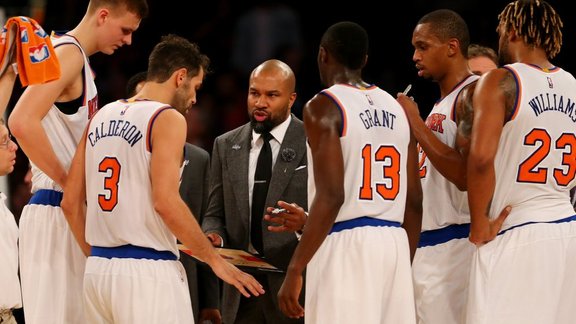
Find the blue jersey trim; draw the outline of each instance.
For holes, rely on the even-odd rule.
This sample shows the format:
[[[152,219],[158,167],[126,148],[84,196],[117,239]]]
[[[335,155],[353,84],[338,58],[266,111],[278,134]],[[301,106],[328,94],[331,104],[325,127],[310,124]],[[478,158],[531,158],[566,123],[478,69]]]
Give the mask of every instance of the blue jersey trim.
[[[40,189],[33,194],[28,204],[29,205],[47,205],[56,207],[60,207],[61,201],[64,193],[58,191],[47,189]]]
[[[569,222],[574,221],[576,220],[576,215],[572,215],[574,216],[567,217],[565,218],[552,221],[542,222],[532,221],[534,222],[528,222],[516,225],[509,228],[498,233],[498,235],[501,235],[513,229],[527,225],[534,224],[553,224]]]
[[[375,226],[379,227],[383,226],[394,227],[399,227],[402,225],[398,222],[390,221],[369,217],[363,216],[365,217],[361,217],[353,219],[335,223],[329,233],[330,234],[353,228],[368,226]]]
[[[432,230],[425,231],[420,234],[420,239],[418,244],[418,248],[437,245],[445,243],[454,239],[460,239],[469,237],[470,230],[470,226],[469,222],[464,224],[455,224],[447,226],[443,228]]]
[[[101,257],[110,259],[115,258],[149,259],[154,260],[178,260],[177,256],[170,251],[158,251],[154,249],[145,247],[136,246],[128,244],[129,245],[125,245],[116,247],[102,247],[92,246],[91,251],[91,256]]]

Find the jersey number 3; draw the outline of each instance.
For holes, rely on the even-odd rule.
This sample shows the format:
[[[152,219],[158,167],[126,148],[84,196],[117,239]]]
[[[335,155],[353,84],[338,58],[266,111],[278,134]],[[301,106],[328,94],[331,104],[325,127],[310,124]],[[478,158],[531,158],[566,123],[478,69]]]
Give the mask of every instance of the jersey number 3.
[[[547,182],[548,168],[537,167],[546,157],[550,152],[552,144],[552,139],[546,130],[542,129],[534,129],[527,134],[524,140],[524,145],[536,146],[539,141],[541,145],[524,161],[520,164],[518,172],[517,181],[522,182],[543,184]],[[561,186],[567,186],[574,178],[576,174],[576,134],[564,133],[556,141],[554,145],[555,149],[560,150],[569,149],[569,153],[563,153],[562,158],[562,165],[567,167],[566,173],[561,169],[554,167],[553,176],[557,184]]]
[[[400,154],[394,146],[380,146],[376,151],[374,155],[374,160],[377,162],[384,162],[387,164],[383,166],[383,177],[389,181],[386,183],[375,183],[376,190],[380,196],[386,200],[394,200],[399,193],[400,181]],[[365,200],[373,200],[372,169],[372,145],[368,144],[362,149],[363,166],[362,185],[359,191],[359,198]]]
[[[104,188],[107,192],[107,194],[98,194],[98,201],[100,208],[104,211],[110,212],[114,209],[118,202],[118,186],[121,166],[119,162],[116,158],[112,157],[105,157],[99,164],[99,172],[106,173],[107,175],[104,179]]]

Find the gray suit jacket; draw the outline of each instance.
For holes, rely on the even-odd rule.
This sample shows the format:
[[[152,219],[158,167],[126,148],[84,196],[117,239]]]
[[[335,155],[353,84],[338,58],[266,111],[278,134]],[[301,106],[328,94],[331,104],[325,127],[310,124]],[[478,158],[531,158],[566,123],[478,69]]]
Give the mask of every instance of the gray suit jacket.
[[[209,170],[210,158],[209,153],[203,149],[187,142],[184,149],[184,159],[187,161],[182,174],[182,178],[180,188],[180,194],[196,218],[199,224],[201,224],[207,207],[208,201]],[[181,254],[181,260],[186,272],[192,303],[193,311],[196,323],[198,323],[199,311],[205,308],[219,308],[219,283],[218,279],[209,267],[205,264],[200,263],[196,261],[191,257]]]
[[[223,239],[226,247],[248,250],[250,235],[249,231],[251,212],[249,206],[248,169],[252,130],[249,123],[216,138],[212,154],[209,205],[203,223],[203,229],[206,233],[217,232]],[[275,206],[278,200],[296,203],[307,209],[307,172],[305,135],[302,121],[293,116],[284,138],[272,172],[272,176],[266,201],[266,206]],[[264,231],[263,238],[264,254],[270,263],[285,271],[298,242],[294,233],[275,233]],[[237,313],[241,295],[234,287],[225,284],[223,289],[222,310],[224,323],[233,323]],[[275,307],[267,311],[276,313],[279,323],[295,323],[283,315],[278,308],[277,295],[285,276],[281,274],[266,274],[268,289],[262,298],[271,298]],[[282,152],[290,148],[297,154],[291,159],[282,156]]]

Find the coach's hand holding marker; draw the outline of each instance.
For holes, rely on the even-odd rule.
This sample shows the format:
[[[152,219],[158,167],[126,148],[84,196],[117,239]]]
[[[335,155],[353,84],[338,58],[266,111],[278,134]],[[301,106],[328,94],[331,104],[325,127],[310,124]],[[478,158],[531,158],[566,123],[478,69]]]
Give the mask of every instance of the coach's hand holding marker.
[[[306,222],[307,216],[303,208],[294,203],[290,204],[280,200],[278,203],[279,208],[267,207],[267,213],[264,217],[265,220],[273,224],[273,225],[267,227],[270,232],[296,232],[301,233]]]

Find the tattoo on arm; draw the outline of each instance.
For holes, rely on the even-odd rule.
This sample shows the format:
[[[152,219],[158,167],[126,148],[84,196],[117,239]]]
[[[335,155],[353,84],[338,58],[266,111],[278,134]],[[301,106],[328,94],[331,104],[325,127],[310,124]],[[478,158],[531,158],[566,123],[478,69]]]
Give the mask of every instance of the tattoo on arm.
[[[473,108],[473,96],[476,85],[475,81],[464,88],[461,93],[460,98],[458,105],[460,114],[459,113],[460,117],[458,121],[458,131],[460,135],[467,139],[470,139],[472,127],[474,113]]]
[[[513,112],[514,114],[515,105],[517,97],[517,89],[516,82],[511,72],[508,72],[502,79],[499,85],[503,92],[505,97],[505,120],[507,121],[511,119]]]

